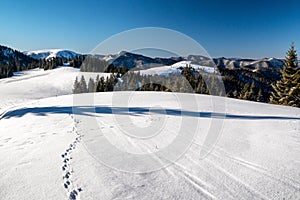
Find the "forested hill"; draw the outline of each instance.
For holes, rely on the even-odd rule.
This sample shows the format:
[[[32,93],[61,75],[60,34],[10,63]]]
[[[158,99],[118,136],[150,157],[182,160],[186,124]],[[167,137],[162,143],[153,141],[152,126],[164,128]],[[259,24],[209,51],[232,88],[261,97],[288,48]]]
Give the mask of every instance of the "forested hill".
[[[37,67],[38,62],[39,61],[22,53],[18,51],[5,46],[0,46],[0,78],[9,77],[13,75],[13,72],[31,69]]]
[[[0,46],[0,78],[4,78],[12,76],[14,71],[15,72],[37,68],[41,68],[47,70],[57,68],[55,67],[66,65],[75,67],[79,67],[84,59],[84,56],[79,54],[71,54],[74,56],[69,56],[69,54],[64,55],[58,54],[52,57],[42,58],[38,59],[35,54],[30,54],[27,52],[21,52],[5,46]]]

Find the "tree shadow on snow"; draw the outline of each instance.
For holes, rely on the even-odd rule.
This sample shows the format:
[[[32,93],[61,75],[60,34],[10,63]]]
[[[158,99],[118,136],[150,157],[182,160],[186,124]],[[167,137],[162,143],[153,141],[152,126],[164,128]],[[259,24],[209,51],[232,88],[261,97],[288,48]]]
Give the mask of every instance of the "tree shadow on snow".
[[[75,107],[69,106],[63,107],[55,106],[53,107],[40,107],[22,108],[6,112],[6,113],[0,116],[0,120],[15,117],[21,117],[27,114],[32,114],[38,116],[45,116],[53,114],[74,114],[88,116],[97,116],[97,114],[104,114],[127,115],[134,115],[132,116],[141,115],[147,115],[151,113],[158,114],[168,115],[173,116],[179,116],[196,117],[205,118],[228,119],[256,120],[300,120],[300,117],[279,116],[259,115],[241,115],[224,113],[210,112],[201,112],[187,111],[175,109],[161,109],[157,108],[135,107],[114,107],[98,106],[94,107],[90,106],[84,107],[79,106]]]

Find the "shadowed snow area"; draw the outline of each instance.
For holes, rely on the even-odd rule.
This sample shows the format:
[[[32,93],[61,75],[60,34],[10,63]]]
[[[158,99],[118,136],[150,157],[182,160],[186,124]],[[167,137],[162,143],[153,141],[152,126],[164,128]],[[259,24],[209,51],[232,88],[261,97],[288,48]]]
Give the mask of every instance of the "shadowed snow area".
[[[0,199],[10,200],[15,199],[112,199],[234,199],[300,199],[300,108],[278,106],[230,99],[226,99],[226,106],[224,110],[212,107],[212,101],[223,98],[201,95],[154,92],[134,92],[124,107],[124,102],[114,99],[116,93],[103,93],[70,95],[76,72],[69,68],[63,68],[51,71],[31,71],[12,78],[0,80],[1,101],[0,120]],[[222,122],[220,134],[206,157],[200,157],[200,151],[208,147],[204,146],[208,131],[215,122]],[[171,162],[165,162],[178,152],[174,151],[163,154],[158,153],[173,145],[179,135],[179,130],[185,130],[182,138],[190,141],[178,158]],[[141,163],[134,157],[144,155],[163,165],[146,173],[139,170],[151,167],[151,163]],[[178,98],[184,99],[189,103],[195,100],[198,104],[182,108]],[[93,98],[92,104],[74,104],[77,98],[88,99]],[[66,76],[72,76],[70,80],[57,78],[59,71]],[[198,121],[197,127],[192,127],[184,121]],[[35,96],[21,96],[32,90]],[[45,81],[56,83],[48,86],[42,85]],[[126,96],[130,92],[119,92],[118,96]],[[107,141],[117,150],[113,152]],[[59,94],[67,94],[64,96],[56,96],[58,87]],[[123,157],[123,152],[133,157]],[[93,120],[94,124],[86,123]]]
[[[96,116],[95,113],[101,114],[130,115],[134,116],[135,115],[145,115],[149,113],[149,112],[158,114],[164,111],[166,115],[177,116],[186,116],[195,117],[210,118],[239,119],[254,120],[262,119],[293,120],[300,120],[299,117],[280,116],[268,115],[258,115],[260,116],[252,115],[238,115],[225,113],[207,112],[201,112],[187,111],[176,109],[159,109],[153,108],[155,109],[140,107],[119,107],[97,106],[89,106],[91,107],[82,106],[77,108],[80,112],[76,114],[91,116]],[[33,107],[16,109],[16,110],[7,111],[1,118],[21,117],[27,114],[33,114],[39,116],[45,116],[51,114],[72,114],[74,106],[64,107],[54,106],[52,107]]]

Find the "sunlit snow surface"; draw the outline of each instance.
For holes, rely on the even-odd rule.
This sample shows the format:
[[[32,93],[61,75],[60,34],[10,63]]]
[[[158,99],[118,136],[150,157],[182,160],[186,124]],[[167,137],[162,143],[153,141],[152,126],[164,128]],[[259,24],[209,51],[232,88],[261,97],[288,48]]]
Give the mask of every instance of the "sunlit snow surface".
[[[72,68],[61,68],[51,71],[35,70],[21,73],[17,76],[0,80],[0,116],[0,199],[105,199],[272,199],[300,199],[300,110],[295,108],[256,103],[227,98],[225,112],[212,109],[212,102],[216,97],[186,94],[153,92],[139,92],[131,93],[127,103],[130,112],[124,112],[123,102],[114,100],[116,93],[81,94],[74,97],[70,95],[73,82],[78,72]],[[101,145],[104,137],[122,152],[150,155],[171,145],[184,118],[199,120],[199,125],[187,150],[172,164],[152,172],[134,173],[133,169],[140,169],[135,160],[124,160]],[[205,158],[200,158],[203,143],[211,126],[213,120],[223,120],[223,126],[219,137],[211,151]],[[135,131],[163,121],[162,128],[155,137],[141,139],[128,135],[128,133],[145,134]],[[79,98],[87,99],[93,97],[94,113],[90,105],[75,105],[81,108],[75,117],[72,112],[74,99]],[[196,98],[197,110],[192,106],[178,112],[182,107],[177,97],[191,101]],[[109,155],[115,163],[103,163],[95,150],[95,142],[102,154]],[[97,126],[85,126],[86,120],[93,119],[97,122]],[[117,166],[132,170],[127,172],[113,168]],[[123,117],[128,117],[129,121],[119,121]],[[167,157],[155,158],[163,162]],[[118,93],[125,96],[128,92]],[[191,129],[187,125],[186,132]]]
[[[157,74],[158,75],[162,75],[167,76],[168,74],[177,73],[181,73],[182,69],[188,66],[189,66],[196,70],[197,71],[209,73],[215,73],[216,71],[214,67],[203,66],[196,64],[192,64],[191,61],[181,61],[179,62],[169,66],[164,66],[151,68],[143,70],[140,70],[141,75],[142,74],[149,75],[153,75]]]

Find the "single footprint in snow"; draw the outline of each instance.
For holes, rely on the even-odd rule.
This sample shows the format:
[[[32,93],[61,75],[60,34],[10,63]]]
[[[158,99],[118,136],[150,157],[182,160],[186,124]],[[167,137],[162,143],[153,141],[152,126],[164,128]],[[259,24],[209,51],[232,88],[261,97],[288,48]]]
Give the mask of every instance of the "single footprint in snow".
[[[76,190],[73,190],[70,194],[69,199],[72,200],[76,200],[76,197],[78,194]]]
[[[67,165],[65,164],[62,168],[63,172],[64,171],[67,169]]]
[[[67,172],[64,177],[64,178],[69,179],[70,175],[71,175],[70,172]]]
[[[69,198],[71,200],[76,200],[76,195],[72,192],[71,191]]]
[[[65,182],[64,185],[65,189],[69,188],[68,187],[68,186]]]

